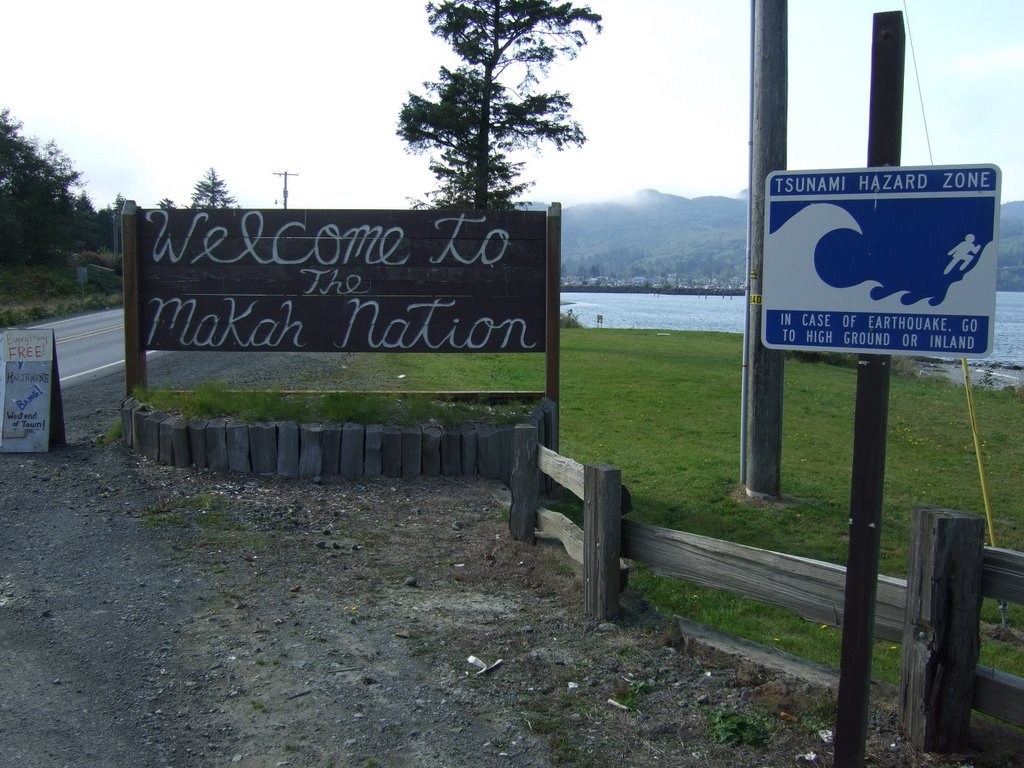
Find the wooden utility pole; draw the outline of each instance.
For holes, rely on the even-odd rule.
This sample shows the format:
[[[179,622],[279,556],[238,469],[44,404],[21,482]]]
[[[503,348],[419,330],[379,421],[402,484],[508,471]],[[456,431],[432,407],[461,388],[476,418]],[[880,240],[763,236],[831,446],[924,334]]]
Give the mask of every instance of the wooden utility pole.
[[[272,172],[276,175],[283,177],[283,209],[288,210],[288,176],[297,176],[300,174],[287,171],[281,172]]]
[[[786,168],[788,98],[787,93],[788,63],[787,0],[755,0],[753,8],[753,76],[751,178],[750,259],[748,321],[748,346],[746,436],[745,484],[748,495],[775,497],[780,496],[784,357],[783,351],[766,349],[761,342],[761,292],[764,242],[765,200],[765,179],[770,172]]]

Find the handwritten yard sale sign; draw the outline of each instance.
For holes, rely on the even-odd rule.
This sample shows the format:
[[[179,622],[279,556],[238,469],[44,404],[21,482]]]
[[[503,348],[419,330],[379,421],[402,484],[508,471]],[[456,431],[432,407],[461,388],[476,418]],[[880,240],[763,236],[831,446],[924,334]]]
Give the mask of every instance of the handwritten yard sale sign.
[[[3,411],[0,415],[0,452],[46,452],[52,444],[64,443],[64,429],[59,380],[57,369],[53,329],[0,329],[0,357],[2,361],[3,377],[0,393]]]
[[[546,226],[544,211],[468,212],[367,210],[138,210],[137,212],[139,341],[142,348],[165,350],[350,352],[545,352]]]

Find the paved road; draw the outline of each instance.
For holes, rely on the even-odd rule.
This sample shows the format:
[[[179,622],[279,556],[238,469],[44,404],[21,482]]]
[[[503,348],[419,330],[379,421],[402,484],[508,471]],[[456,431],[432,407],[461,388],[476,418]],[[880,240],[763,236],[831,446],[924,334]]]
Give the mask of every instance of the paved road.
[[[32,327],[54,330],[57,344],[57,355],[62,389],[122,370],[124,363],[124,317],[122,308],[103,311],[43,322]],[[148,352],[148,357],[158,353]]]
[[[100,375],[107,375],[123,365],[124,358],[123,327],[123,311],[119,308],[66,318],[46,321],[32,327],[54,330],[57,347],[57,355],[62,387],[93,379]]]

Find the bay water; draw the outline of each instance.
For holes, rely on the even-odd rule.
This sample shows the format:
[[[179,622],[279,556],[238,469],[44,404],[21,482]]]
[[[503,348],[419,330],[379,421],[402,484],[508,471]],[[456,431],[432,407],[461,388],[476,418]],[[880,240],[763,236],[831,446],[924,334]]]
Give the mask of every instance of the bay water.
[[[621,293],[590,293],[562,292],[562,312],[570,311],[586,327],[669,330],[714,331],[743,334],[747,304],[745,296],[711,296]],[[997,292],[993,352],[989,358],[971,360],[971,364],[1005,367],[1024,366],[1024,292]]]

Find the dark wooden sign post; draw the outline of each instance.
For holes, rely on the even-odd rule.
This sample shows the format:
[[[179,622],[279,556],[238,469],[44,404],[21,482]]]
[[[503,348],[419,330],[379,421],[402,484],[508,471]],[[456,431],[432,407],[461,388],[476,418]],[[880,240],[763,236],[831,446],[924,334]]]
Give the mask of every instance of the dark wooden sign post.
[[[850,531],[846,577],[840,678],[835,736],[835,768],[859,768],[864,765],[881,529],[881,518],[887,435],[888,399],[892,356],[863,354],[858,361],[850,514]],[[874,14],[868,149],[868,166],[899,166],[901,158],[902,114],[905,47],[905,34],[902,14],[898,12]]]

